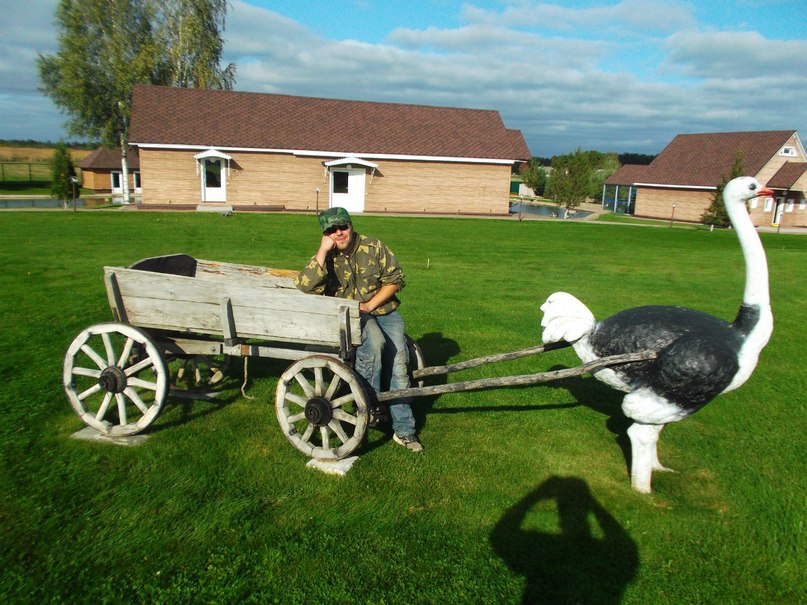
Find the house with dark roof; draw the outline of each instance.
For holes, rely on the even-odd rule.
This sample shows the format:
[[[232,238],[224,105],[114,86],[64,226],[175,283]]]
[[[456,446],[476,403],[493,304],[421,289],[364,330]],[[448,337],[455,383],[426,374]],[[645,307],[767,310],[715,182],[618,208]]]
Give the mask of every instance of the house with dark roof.
[[[107,196],[119,196],[123,194],[122,179],[121,154],[120,148],[107,148],[101,147],[94,150],[75,165],[81,169],[82,181],[82,187],[92,190],[94,195]],[[139,157],[136,148],[130,148],[127,157],[129,173],[129,192],[141,193],[141,182],[139,166]]]
[[[718,185],[728,177],[737,158],[741,158],[745,174],[756,177],[762,184],[774,190],[775,197],[753,201],[749,212],[755,225],[792,226],[807,227],[807,156],[797,131],[788,130],[747,132],[693,134],[680,134],[647,166],[625,165],[606,180],[603,193],[603,208],[619,212],[627,212],[641,217],[698,222],[711,203]]]
[[[513,163],[529,160],[530,154],[521,132],[506,128],[498,111],[302,97],[285,95],[138,85],[133,90],[130,144],[137,147],[143,180],[141,208],[268,210],[312,211],[338,205],[352,212],[508,214],[510,176]]]

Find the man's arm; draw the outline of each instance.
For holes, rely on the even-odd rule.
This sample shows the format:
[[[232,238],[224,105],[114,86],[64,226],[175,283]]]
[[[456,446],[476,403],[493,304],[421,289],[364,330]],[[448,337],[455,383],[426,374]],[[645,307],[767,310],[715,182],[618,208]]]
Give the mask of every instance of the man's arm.
[[[295,286],[303,292],[310,294],[323,294],[325,289],[325,283],[327,278],[326,265],[327,256],[330,250],[335,246],[335,242],[327,236],[323,235],[320,246],[315,255],[301,272],[297,276],[294,281]]]
[[[371,313],[388,301],[399,289],[398,285],[394,284],[387,284],[382,286],[371,298],[370,300],[359,304],[359,311],[365,313]]]

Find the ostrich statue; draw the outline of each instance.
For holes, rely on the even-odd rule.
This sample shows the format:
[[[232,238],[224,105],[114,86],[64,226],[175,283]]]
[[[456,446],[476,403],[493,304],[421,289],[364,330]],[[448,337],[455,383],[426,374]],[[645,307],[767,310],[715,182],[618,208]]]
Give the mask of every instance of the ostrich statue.
[[[543,342],[549,343],[563,340],[571,344],[579,358],[585,363],[606,356],[650,350],[656,353],[656,359],[595,371],[594,376],[611,387],[626,392],[622,405],[623,414],[634,421],[627,431],[632,448],[631,485],[638,492],[650,493],[652,472],[666,470],[658,460],[657,443],[662,429],[668,423],[682,420],[697,411],[721,393],[738,388],[750,377],[757,363],[759,355],[771,336],[773,324],[769,295],[767,263],[763,247],[748,214],[746,204],[751,198],[774,195],[771,190],[763,187],[753,177],[740,177],[729,182],[724,189],[723,198],[731,224],[736,231],[745,260],[746,280],[742,304],[733,323],[696,310],[675,306],[645,306],[624,310],[599,322],[582,302],[566,292],[553,292],[542,306]]]

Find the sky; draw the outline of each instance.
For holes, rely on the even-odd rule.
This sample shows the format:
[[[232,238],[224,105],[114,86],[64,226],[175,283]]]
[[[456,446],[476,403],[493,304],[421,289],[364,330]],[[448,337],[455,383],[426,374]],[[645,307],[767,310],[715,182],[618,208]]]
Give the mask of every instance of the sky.
[[[498,110],[507,128],[521,129],[532,155],[547,157],[583,149],[605,152],[658,154],[677,134],[761,130],[795,130],[807,137],[807,0],[623,0],[619,1],[447,0],[393,1],[371,0],[232,0],[227,15],[223,62],[237,65],[235,90],[357,100],[435,105]],[[39,89],[36,54],[53,54],[58,46],[52,17],[58,0],[0,0],[0,139],[73,140],[64,128],[65,117]]]

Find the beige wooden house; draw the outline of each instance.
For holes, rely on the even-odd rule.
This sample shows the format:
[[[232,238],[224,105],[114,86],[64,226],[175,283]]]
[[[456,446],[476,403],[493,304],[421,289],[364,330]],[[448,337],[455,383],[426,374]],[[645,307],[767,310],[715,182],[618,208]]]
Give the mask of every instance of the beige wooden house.
[[[628,212],[640,217],[698,222],[710,204],[718,184],[727,178],[737,157],[741,154],[745,174],[756,177],[762,184],[774,190],[775,197],[753,201],[749,211],[755,226],[807,227],[807,156],[797,131],[789,130],[678,135],[648,166],[625,165],[605,181],[602,208]]]
[[[138,148],[143,179],[141,207],[207,210],[274,210],[311,211],[339,205],[354,213],[425,213],[507,215],[512,164],[527,160],[531,156],[520,131],[505,128],[498,111],[302,97],[284,95],[139,85],[134,88],[130,143]]]
[[[121,158],[120,148],[109,149],[101,147],[94,150],[75,165],[81,169],[82,181],[82,187],[92,190],[94,195],[117,197],[123,194]],[[139,164],[139,157],[136,148],[131,148],[127,155],[129,174],[129,187],[130,193],[139,194],[141,190],[141,182]]]

